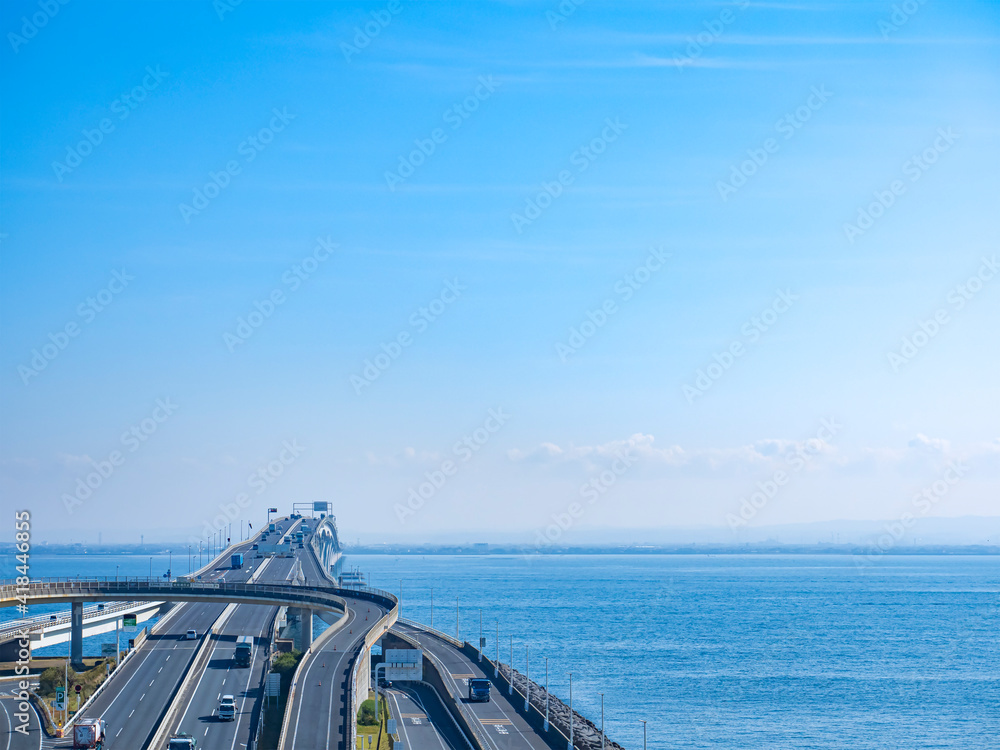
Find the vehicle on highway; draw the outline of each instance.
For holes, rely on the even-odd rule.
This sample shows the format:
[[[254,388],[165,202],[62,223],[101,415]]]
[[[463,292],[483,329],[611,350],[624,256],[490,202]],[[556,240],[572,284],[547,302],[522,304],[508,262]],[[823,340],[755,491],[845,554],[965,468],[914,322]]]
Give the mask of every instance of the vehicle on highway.
[[[73,750],[88,749],[102,750],[106,739],[106,723],[101,719],[82,719],[73,726]]]
[[[469,692],[468,697],[470,701],[483,702],[481,701],[490,702],[490,697],[491,684],[489,679],[479,678],[473,678],[468,681]]]
[[[198,637],[197,631],[194,629],[190,629],[186,631],[185,640],[196,640]]]
[[[168,750],[197,750],[197,743],[194,737],[185,733],[180,733],[172,736],[169,741]]]
[[[251,549],[254,551],[258,550],[259,548],[259,544],[255,544],[257,543],[253,544]]]
[[[241,553],[235,553],[231,555],[231,569],[242,569],[244,562],[244,555]]]
[[[392,687],[392,682],[385,679],[383,676],[378,679],[378,687],[389,688],[387,687]]]
[[[249,636],[239,636],[237,640],[234,656],[235,665],[239,667],[249,667],[252,659],[252,654],[253,638]]]
[[[233,721],[236,717],[236,707],[235,700],[233,695],[223,695],[221,698],[218,710],[218,717],[220,721]]]

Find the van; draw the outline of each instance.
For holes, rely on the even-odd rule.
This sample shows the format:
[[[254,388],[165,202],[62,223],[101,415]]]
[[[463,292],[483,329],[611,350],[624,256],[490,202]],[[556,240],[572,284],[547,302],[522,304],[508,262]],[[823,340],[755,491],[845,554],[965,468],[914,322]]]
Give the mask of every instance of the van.
[[[218,710],[218,717],[220,721],[234,721],[236,716],[236,707],[235,700],[233,695],[223,695],[221,698]]]
[[[196,640],[198,637],[197,631],[194,629],[189,629],[186,631],[185,640]]]

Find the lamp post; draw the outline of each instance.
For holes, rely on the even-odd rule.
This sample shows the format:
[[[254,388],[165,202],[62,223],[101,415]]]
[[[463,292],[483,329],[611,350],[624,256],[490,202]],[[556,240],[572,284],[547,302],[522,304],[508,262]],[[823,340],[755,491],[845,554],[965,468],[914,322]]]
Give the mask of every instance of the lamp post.
[[[570,732],[568,742],[568,750],[574,750],[574,716],[573,703],[572,680],[573,673],[569,673],[569,677],[570,719]]]
[[[149,560],[149,576],[150,580],[152,578],[151,571],[152,561],[152,557],[150,557]]]
[[[402,616],[402,604],[403,600],[402,587],[402,578],[399,581],[399,599],[398,608],[397,612],[400,617]]]
[[[116,564],[116,584],[118,581],[118,577],[119,565]]]
[[[495,678],[499,676],[499,619],[496,622],[496,654],[494,666],[494,676]]]
[[[646,744],[647,726],[646,728],[647,723],[646,720],[641,720],[643,724],[643,750],[646,750]]]
[[[605,746],[604,714],[604,693],[600,693],[601,701],[601,746],[600,750],[604,750]]]
[[[481,664],[483,653],[483,618],[482,609],[479,609],[479,615],[480,622],[479,649],[478,660]]]
[[[189,543],[188,548],[188,553],[189,571],[189,575],[191,572],[191,565],[192,561],[191,552],[191,546]]]
[[[431,587],[430,592],[430,625],[433,629],[433,587]]]
[[[456,640],[460,641],[460,618],[459,597],[460,596],[456,595]]]
[[[530,685],[529,648],[528,644],[525,644],[525,663],[526,671],[525,675],[526,679],[525,706],[525,712],[529,712],[530,700]]]
[[[544,730],[547,734],[549,727],[549,700],[548,677],[548,656],[545,659],[545,709]]]
[[[510,638],[510,659],[509,666],[510,670],[509,679],[508,694],[511,695],[513,694],[513,682],[514,678],[513,669],[513,636],[511,633]]]

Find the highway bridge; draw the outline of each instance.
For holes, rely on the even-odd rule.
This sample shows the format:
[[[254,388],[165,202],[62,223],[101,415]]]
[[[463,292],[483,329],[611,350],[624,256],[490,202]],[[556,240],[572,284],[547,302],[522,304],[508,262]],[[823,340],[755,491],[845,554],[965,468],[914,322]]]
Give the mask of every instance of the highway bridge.
[[[397,602],[389,592],[339,587],[336,575],[341,561],[334,520],[328,519],[280,518],[279,555],[258,557],[254,547],[273,549],[275,544],[261,545],[261,535],[229,548],[199,572],[173,580],[134,578],[40,579],[27,586],[28,603],[68,603],[75,614],[88,602],[164,602],[168,609],[144,642],[130,653],[78,716],[104,718],[110,731],[105,750],[164,750],[170,734],[184,732],[194,736],[203,750],[247,748],[255,750],[261,720],[264,682],[274,654],[273,634],[280,609],[301,617],[297,642],[306,650],[293,677],[280,731],[278,750],[353,750],[356,746],[356,715],[371,686],[371,647],[389,634],[422,651],[434,677],[423,683],[398,683],[384,692],[405,750],[564,750],[567,740],[542,729],[523,710],[523,698],[495,689],[491,703],[467,703],[467,679],[493,676],[495,669],[477,659],[469,646],[416,623],[398,620]],[[35,715],[27,736],[11,731],[11,697],[4,696],[0,681],[0,748],[69,748],[72,740],[43,738]],[[238,636],[254,638],[249,667],[236,667],[234,654]],[[234,694],[238,706],[234,722],[221,722],[216,713],[222,694]],[[20,593],[11,581],[0,583],[0,607],[16,604]],[[281,544],[299,530],[304,520],[311,526],[302,546]],[[317,638],[313,638],[313,613],[322,613],[330,626]],[[245,567],[231,569],[230,554],[243,552]],[[75,654],[82,657],[82,636],[71,637]],[[71,617],[74,628],[82,633],[82,618]],[[196,630],[196,639],[186,639],[187,630]]]

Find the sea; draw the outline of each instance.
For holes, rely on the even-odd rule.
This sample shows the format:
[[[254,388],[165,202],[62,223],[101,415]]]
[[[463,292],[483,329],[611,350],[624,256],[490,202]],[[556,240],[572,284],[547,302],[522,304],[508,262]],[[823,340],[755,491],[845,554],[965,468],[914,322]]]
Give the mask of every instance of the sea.
[[[485,651],[544,685],[547,665],[550,690],[568,702],[571,676],[574,708],[600,725],[602,693],[608,737],[630,749],[642,748],[644,720],[648,748],[912,750],[920,749],[997,750],[1000,744],[1000,557],[889,555],[873,560],[841,555],[604,555],[524,556],[348,555],[345,566],[365,573],[370,584],[402,596],[402,615],[476,644],[482,636]],[[167,557],[32,555],[32,575],[115,575],[144,575],[166,571]]]

